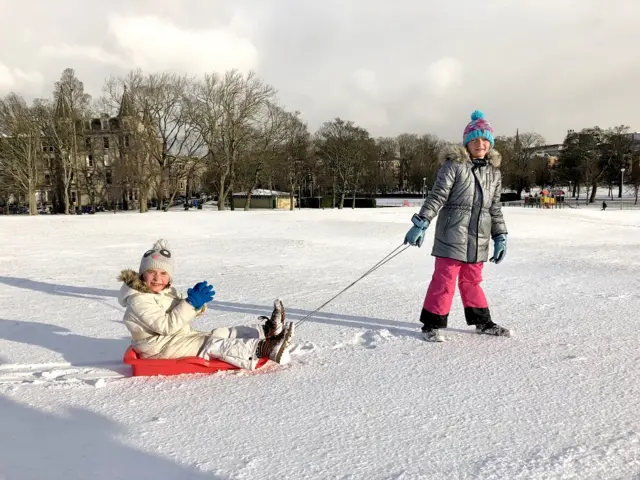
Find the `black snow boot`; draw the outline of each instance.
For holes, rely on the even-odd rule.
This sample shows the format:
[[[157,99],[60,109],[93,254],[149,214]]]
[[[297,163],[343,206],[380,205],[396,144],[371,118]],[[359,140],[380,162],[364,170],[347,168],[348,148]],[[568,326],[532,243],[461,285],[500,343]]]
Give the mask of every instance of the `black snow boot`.
[[[287,364],[290,360],[289,348],[291,348],[291,344],[295,328],[295,324],[291,322],[288,327],[275,337],[274,337],[259,341],[256,351],[257,357],[262,358],[266,357],[279,364]]]
[[[511,333],[509,329],[503,327],[491,321],[480,325],[476,325],[476,333],[497,336],[501,336],[510,337]]]
[[[285,323],[285,309],[283,303],[279,298],[274,301],[274,309],[270,318],[263,316],[258,317],[261,320],[267,320],[262,327],[266,338],[271,338],[276,337],[281,334],[284,329]]]
[[[443,342],[445,337],[441,334],[439,329],[435,328],[429,328],[427,327],[422,329],[423,339],[428,342]]]

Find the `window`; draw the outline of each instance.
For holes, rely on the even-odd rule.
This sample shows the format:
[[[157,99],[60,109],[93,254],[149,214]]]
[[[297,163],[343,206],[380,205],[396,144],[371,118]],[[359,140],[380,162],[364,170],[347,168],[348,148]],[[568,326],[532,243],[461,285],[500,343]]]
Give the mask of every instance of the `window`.
[[[103,137],[103,143],[104,149],[109,149],[109,137]]]
[[[109,185],[113,184],[112,183],[112,175],[111,171],[107,171],[106,174],[106,183]]]
[[[124,147],[127,148],[129,147],[129,137],[130,136],[126,135],[124,137],[123,144],[124,142]]]
[[[77,195],[76,191],[71,191],[71,202],[72,204],[76,204],[77,200]]]
[[[103,162],[104,166],[111,166],[111,159],[110,155],[106,154],[105,154],[103,158]]]
[[[50,186],[51,184],[51,178],[49,174],[45,174],[44,178],[45,184],[45,185]]]
[[[85,148],[87,149],[91,149],[91,139],[88,137],[86,137],[85,140]]]
[[[94,167],[94,164],[93,155],[88,155],[87,158],[87,163],[88,167]]]

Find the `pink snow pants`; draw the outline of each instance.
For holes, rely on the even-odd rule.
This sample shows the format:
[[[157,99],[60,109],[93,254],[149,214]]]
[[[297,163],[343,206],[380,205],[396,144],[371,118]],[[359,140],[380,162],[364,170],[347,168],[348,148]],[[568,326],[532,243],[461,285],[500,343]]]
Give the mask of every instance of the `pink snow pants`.
[[[484,292],[480,285],[482,278],[483,263],[470,264],[447,258],[436,257],[435,264],[435,270],[424,301],[424,309],[436,315],[447,315],[451,307],[457,279],[462,301],[464,307],[483,308],[489,308]]]

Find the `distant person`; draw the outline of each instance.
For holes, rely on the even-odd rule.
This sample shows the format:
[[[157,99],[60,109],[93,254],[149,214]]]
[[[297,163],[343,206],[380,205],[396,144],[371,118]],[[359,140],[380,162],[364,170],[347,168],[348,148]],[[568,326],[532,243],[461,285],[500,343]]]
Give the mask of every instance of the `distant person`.
[[[601,211],[605,211],[607,207],[607,204],[605,200],[604,202],[603,200],[602,205]]]
[[[202,332],[192,328],[191,322],[206,311],[206,304],[213,300],[215,293],[205,280],[189,289],[186,296],[180,295],[171,284],[173,279],[174,259],[165,240],[159,240],[143,256],[137,272],[131,269],[123,270],[117,279],[123,283],[119,295],[119,304],[126,308],[123,320],[132,337],[132,345],[141,358],[177,358],[197,356],[207,360],[218,359],[243,369],[254,370],[260,358],[266,357],[279,364],[287,363],[290,358],[289,351],[294,331],[294,323],[286,327],[284,307],[279,299],[274,302],[274,310],[270,318],[259,317],[266,320],[265,324],[255,327],[244,326],[215,328],[210,332]]]
[[[501,155],[494,149],[493,131],[482,112],[474,111],[463,135],[463,146],[456,145],[445,148],[440,153],[440,166],[435,184],[419,212],[412,217],[413,226],[405,236],[405,243],[421,247],[426,230],[434,217],[438,216],[432,253],[435,258],[435,270],[426,294],[420,318],[424,340],[431,342],[439,342],[445,340],[439,329],[446,328],[457,279],[464,308],[465,318],[468,325],[475,325],[477,333],[498,336],[510,336],[510,331],[493,322],[485,295],[481,286],[483,265],[487,261],[490,238],[494,243],[492,262],[498,264],[505,258],[507,243],[507,230],[501,209],[500,198],[502,186],[500,167]]]

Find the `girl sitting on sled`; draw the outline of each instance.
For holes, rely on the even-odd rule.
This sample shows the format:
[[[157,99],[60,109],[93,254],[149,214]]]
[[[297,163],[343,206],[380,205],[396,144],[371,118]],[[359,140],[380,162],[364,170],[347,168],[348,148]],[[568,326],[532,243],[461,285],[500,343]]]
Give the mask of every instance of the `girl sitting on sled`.
[[[290,359],[289,351],[294,331],[294,324],[285,325],[285,312],[281,300],[274,301],[274,309],[270,318],[259,317],[268,321],[257,327],[242,326],[216,328],[209,332],[198,331],[191,326],[191,322],[206,311],[206,304],[214,299],[215,291],[205,280],[188,289],[187,296],[180,295],[171,284],[174,267],[174,260],[166,240],[158,240],[151,249],[144,253],[137,272],[131,269],[122,270],[117,280],[123,282],[119,295],[119,304],[126,308],[123,320],[132,337],[132,345],[142,358],[156,359],[177,358],[197,356],[207,360],[218,359],[240,368],[254,370],[259,359],[266,357],[279,364],[286,364]]]

